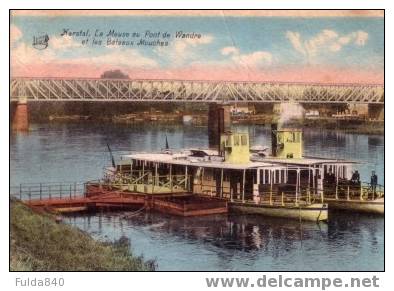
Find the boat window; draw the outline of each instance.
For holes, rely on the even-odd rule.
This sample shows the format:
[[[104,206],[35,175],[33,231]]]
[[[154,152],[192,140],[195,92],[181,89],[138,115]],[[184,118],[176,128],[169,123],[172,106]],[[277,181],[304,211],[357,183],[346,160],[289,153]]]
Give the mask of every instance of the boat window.
[[[287,140],[285,141],[289,142],[293,142],[294,141],[294,137],[293,133],[289,133],[287,137]]]
[[[278,134],[277,137],[277,141],[279,144],[282,143],[283,139],[283,135],[282,134]]]
[[[268,170],[264,170],[264,175],[263,173],[264,177],[264,184],[269,183],[268,174]]]
[[[191,156],[196,157],[204,157],[208,155],[203,151],[193,150],[192,150],[192,152]]]
[[[204,180],[207,181],[211,181],[212,179],[212,172],[210,170],[206,169],[204,171]]]
[[[239,146],[239,137],[240,136],[236,135],[232,138],[234,138],[234,146]]]
[[[300,141],[300,133],[298,132],[296,132],[294,138],[294,142],[299,143]]]
[[[287,137],[287,142],[292,143],[299,143],[300,141],[300,133],[298,132],[291,132]]]
[[[241,135],[241,145],[246,146],[247,144],[247,139],[246,135]]]

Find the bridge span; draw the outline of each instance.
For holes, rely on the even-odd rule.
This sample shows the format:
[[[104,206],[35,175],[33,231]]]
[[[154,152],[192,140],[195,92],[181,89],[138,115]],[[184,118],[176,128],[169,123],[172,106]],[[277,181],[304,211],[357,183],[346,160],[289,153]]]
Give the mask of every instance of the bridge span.
[[[345,103],[368,104],[384,104],[384,86],[377,84],[327,84],[305,83],[256,82],[210,81],[176,80],[132,80],[98,79],[54,78],[12,78],[10,86],[10,101],[17,101],[122,101],[145,102],[190,102],[213,103],[283,103],[287,102],[308,103]]]

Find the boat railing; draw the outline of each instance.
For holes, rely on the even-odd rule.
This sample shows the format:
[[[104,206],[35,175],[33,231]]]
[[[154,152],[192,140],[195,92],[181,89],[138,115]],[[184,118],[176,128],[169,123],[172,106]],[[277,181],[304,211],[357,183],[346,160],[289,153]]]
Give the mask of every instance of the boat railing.
[[[127,170],[125,171],[109,171],[105,172],[104,179],[102,179],[108,183],[127,184],[135,185],[133,184],[143,184],[152,185],[171,188],[183,185],[187,188],[190,186],[190,182],[192,177],[191,175],[178,174],[170,175],[171,174],[161,175],[149,170]]]
[[[222,198],[230,198],[230,194],[231,188],[229,185],[224,185],[221,187],[217,187],[215,183],[206,183],[204,184],[198,183],[193,186],[195,186],[199,187],[199,192],[200,192],[205,195],[210,196],[218,196]]]
[[[254,192],[246,191],[243,193],[239,186],[237,189],[233,189],[227,184],[223,184],[222,187],[217,187],[213,180],[212,183],[198,183],[194,185],[197,192],[208,196],[222,198],[232,201],[243,202],[261,203],[275,205],[279,204],[286,205],[294,204],[295,205],[303,204],[324,203],[324,198],[323,191],[312,187],[298,187],[298,191],[296,185],[286,185],[286,187],[275,187],[264,189],[260,189]]]
[[[324,203],[324,196],[315,189],[311,188],[302,188],[297,191],[267,191],[259,192],[259,196],[255,195],[253,201],[263,204],[278,205],[283,205],[281,206],[289,205],[293,205],[297,206],[303,204],[308,205],[316,203]]]
[[[70,183],[53,183],[23,183],[18,186],[10,186],[10,196],[18,199],[24,201],[38,200],[49,199],[59,199],[74,198],[81,195],[85,194],[85,183],[78,182]]]
[[[327,198],[339,200],[339,199],[344,200],[342,199],[351,200],[372,200],[372,201],[377,199],[384,198],[384,186],[379,184],[375,185],[371,185],[370,183],[354,183],[348,181],[339,183],[335,185],[324,185],[324,197]]]
[[[117,171],[113,168],[104,167],[104,171],[103,180],[106,181],[121,181],[124,183],[134,183],[142,180],[150,175],[152,175],[152,171],[132,170],[127,170]]]
[[[134,175],[126,176],[123,175],[112,179],[104,179],[98,182],[88,183],[90,185],[115,189],[132,192],[149,193],[179,192],[181,191],[184,192],[189,190],[192,177],[191,175],[152,175],[152,172],[145,172],[138,176],[132,176]]]

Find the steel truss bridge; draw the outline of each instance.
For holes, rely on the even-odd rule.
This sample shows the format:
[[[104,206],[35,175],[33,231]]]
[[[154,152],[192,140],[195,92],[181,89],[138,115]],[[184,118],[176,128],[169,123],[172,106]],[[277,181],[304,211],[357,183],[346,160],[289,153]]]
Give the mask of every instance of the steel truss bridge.
[[[104,79],[73,79],[37,78],[13,78],[10,85],[11,101],[98,101],[171,102],[191,102],[240,103],[246,102],[267,103],[280,103],[287,102],[310,103],[350,103],[373,104],[384,104],[384,85],[344,84],[283,83],[277,82],[247,82],[213,81],[162,80],[126,80]]]

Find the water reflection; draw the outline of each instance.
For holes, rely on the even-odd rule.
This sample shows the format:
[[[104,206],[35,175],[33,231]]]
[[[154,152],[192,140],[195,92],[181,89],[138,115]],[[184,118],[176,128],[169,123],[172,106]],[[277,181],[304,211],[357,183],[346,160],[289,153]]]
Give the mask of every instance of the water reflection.
[[[219,270],[379,270],[383,269],[382,247],[383,243],[382,232],[382,220],[378,217],[363,216],[352,219],[346,214],[336,213],[328,224],[324,223],[307,223],[259,216],[243,215],[222,215],[181,218],[153,212],[142,214],[131,219],[125,219],[123,215],[118,213],[107,213],[91,217],[87,216],[75,216],[67,218],[67,222],[91,233],[95,236],[102,239],[116,239],[125,234],[131,239],[134,251],[156,259],[159,265],[159,270],[215,270],[215,266],[219,266]],[[195,263],[194,258],[205,257],[199,263]],[[369,262],[372,255],[374,262]],[[354,254],[359,254],[355,259]]]
[[[373,147],[384,146],[384,139],[381,138],[383,137],[377,136],[368,136],[368,145]]]

